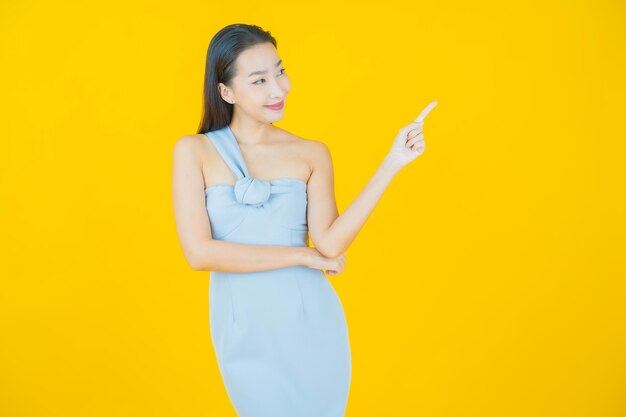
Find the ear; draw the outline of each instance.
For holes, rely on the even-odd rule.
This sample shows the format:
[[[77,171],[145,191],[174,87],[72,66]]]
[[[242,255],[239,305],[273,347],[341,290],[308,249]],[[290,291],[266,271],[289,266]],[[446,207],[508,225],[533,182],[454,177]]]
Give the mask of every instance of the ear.
[[[230,89],[222,83],[219,83],[218,86],[219,91],[221,96],[223,100],[230,104],[234,104],[234,102],[231,97],[230,94]]]

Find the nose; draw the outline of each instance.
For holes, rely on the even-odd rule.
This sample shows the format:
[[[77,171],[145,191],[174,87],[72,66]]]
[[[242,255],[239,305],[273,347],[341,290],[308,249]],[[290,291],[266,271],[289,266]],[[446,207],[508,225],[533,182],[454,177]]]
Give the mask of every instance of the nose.
[[[275,79],[272,79],[272,81],[270,87],[270,93],[272,98],[276,99],[280,99],[284,98],[285,93],[278,83]]]

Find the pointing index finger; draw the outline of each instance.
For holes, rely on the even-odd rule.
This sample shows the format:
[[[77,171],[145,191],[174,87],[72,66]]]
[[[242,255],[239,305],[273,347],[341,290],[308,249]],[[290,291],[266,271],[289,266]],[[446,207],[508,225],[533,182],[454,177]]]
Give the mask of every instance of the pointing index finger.
[[[428,106],[426,106],[415,120],[415,122],[420,123],[421,123],[430,112],[438,103],[436,100],[431,102]]]

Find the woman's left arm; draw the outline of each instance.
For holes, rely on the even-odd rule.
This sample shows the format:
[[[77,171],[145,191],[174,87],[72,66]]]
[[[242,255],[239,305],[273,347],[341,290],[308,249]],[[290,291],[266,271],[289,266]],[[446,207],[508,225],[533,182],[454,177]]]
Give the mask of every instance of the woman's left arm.
[[[344,253],[354,240],[395,175],[399,169],[390,159],[385,158],[366,186],[343,213],[339,215],[336,206],[334,191],[333,170],[330,154],[326,145],[322,144],[322,150],[315,155],[316,159],[311,176],[308,182],[308,199],[307,214],[310,238],[316,249],[323,255],[329,258],[334,258]]]
[[[316,142],[312,161],[313,171],[309,179],[307,192],[308,196],[307,217],[310,237],[317,250],[326,257],[333,258],[343,254],[354,240],[370,215],[397,172],[424,152],[425,146],[423,132],[423,120],[430,111],[436,106],[437,102],[433,100],[420,114],[415,121],[400,129],[390,150],[370,180],[361,192],[343,213],[339,215],[336,205],[334,189],[334,172],[330,152],[327,145],[321,142]]]

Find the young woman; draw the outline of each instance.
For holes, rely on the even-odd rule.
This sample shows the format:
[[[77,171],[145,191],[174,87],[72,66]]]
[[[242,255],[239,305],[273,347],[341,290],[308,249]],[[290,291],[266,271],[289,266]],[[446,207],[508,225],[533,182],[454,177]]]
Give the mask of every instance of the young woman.
[[[184,255],[193,270],[210,271],[209,301],[211,337],[221,375],[231,402],[240,417],[339,417],[345,414],[351,379],[351,356],[347,325],[341,302],[325,274],[336,275],[345,268],[345,253],[397,172],[424,151],[423,119],[436,103],[431,103],[416,120],[400,130],[389,152],[368,184],[343,214],[339,215],[335,200],[332,162],[328,147],[322,142],[301,138],[272,124],[282,119],[291,84],[271,34],[254,25],[234,24],[221,29],[209,43],[204,90],[204,116],[198,133],[177,139],[173,154],[173,198],[177,229]],[[315,247],[308,247],[309,236]]]

